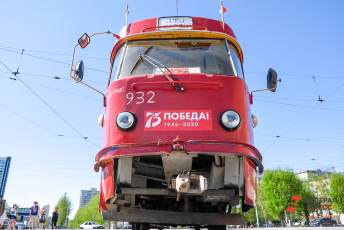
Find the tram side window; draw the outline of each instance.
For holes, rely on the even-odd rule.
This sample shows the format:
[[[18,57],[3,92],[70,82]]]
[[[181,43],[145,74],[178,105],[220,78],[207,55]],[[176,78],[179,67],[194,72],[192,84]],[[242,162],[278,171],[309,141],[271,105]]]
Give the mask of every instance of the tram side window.
[[[125,45],[122,45],[119,49],[116,55],[113,65],[113,71],[115,71],[114,74],[115,77],[112,77],[112,79],[116,80],[120,72],[120,67],[123,56],[124,55]]]
[[[234,66],[234,75],[239,76],[237,77],[243,78],[243,72],[241,63],[240,59],[236,50],[231,43],[230,45],[229,43],[229,52],[230,60]]]

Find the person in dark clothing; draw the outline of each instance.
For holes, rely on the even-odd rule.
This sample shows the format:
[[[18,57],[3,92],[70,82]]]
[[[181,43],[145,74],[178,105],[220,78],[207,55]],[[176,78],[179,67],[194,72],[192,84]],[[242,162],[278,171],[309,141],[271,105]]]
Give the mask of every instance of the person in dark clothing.
[[[40,208],[37,201],[35,201],[34,204],[35,205],[30,208],[30,213],[29,228],[32,229],[36,229],[40,226],[38,226],[39,219],[38,215],[39,217],[39,212]]]
[[[46,220],[46,212],[44,208],[42,208],[40,212],[39,224],[40,222],[39,227],[40,229],[44,229],[44,225]]]
[[[16,229],[16,225],[17,211],[18,206],[15,203],[12,208],[10,210],[9,215],[9,219],[10,219],[8,228],[11,230],[15,230]]]
[[[58,217],[58,209],[57,206],[52,214],[52,229],[56,229],[57,225]]]

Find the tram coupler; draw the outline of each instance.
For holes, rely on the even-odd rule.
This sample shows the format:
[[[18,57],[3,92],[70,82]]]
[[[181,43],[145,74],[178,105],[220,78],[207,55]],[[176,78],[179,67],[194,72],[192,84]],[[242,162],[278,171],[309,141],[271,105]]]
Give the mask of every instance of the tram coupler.
[[[172,179],[171,184],[171,188],[176,190],[179,193],[198,194],[202,194],[208,187],[207,182],[207,178],[201,175],[192,174],[189,172],[183,172],[176,177]]]

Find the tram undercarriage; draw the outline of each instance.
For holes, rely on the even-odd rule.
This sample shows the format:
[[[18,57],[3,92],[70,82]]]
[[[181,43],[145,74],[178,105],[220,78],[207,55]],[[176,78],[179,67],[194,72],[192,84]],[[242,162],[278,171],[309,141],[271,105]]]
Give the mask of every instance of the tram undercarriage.
[[[109,210],[102,213],[105,219],[117,221],[128,221],[133,223],[162,224],[171,225],[175,224],[184,225],[194,225],[198,226],[205,225],[223,225],[230,224],[239,225],[243,223],[240,215],[230,214],[232,207],[241,204],[240,200],[244,197],[244,166],[243,157],[235,155],[199,154],[187,154],[181,151],[176,151],[169,154],[161,155],[145,156],[125,157],[114,160],[114,175],[116,183],[115,191],[116,195],[108,202]]]

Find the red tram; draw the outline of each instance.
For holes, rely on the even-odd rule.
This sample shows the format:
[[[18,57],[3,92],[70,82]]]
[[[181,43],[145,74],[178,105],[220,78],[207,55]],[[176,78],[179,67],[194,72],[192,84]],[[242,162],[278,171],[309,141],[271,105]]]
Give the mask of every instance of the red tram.
[[[125,221],[132,222],[135,229],[149,228],[149,224],[154,224],[206,226],[210,229],[221,229],[227,224],[240,224],[241,217],[230,213],[233,206],[240,205],[245,212],[255,205],[256,173],[263,170],[261,153],[254,147],[253,130],[256,119],[251,113],[252,95],[246,86],[243,69],[243,53],[231,28],[220,21],[198,17],[163,17],[142,20],[126,25],[119,35],[112,34],[118,39],[111,52],[111,71],[107,91],[103,94],[105,113],[97,119],[104,130],[105,141],[104,146],[96,156],[95,171],[101,171],[100,204],[103,216],[106,220]],[[83,75],[83,61],[75,66],[73,56],[72,79],[91,87],[82,81]],[[268,73],[267,90],[275,91],[277,83],[277,73],[271,68]],[[90,36],[84,34],[79,40],[77,46],[86,47],[90,41]]]

